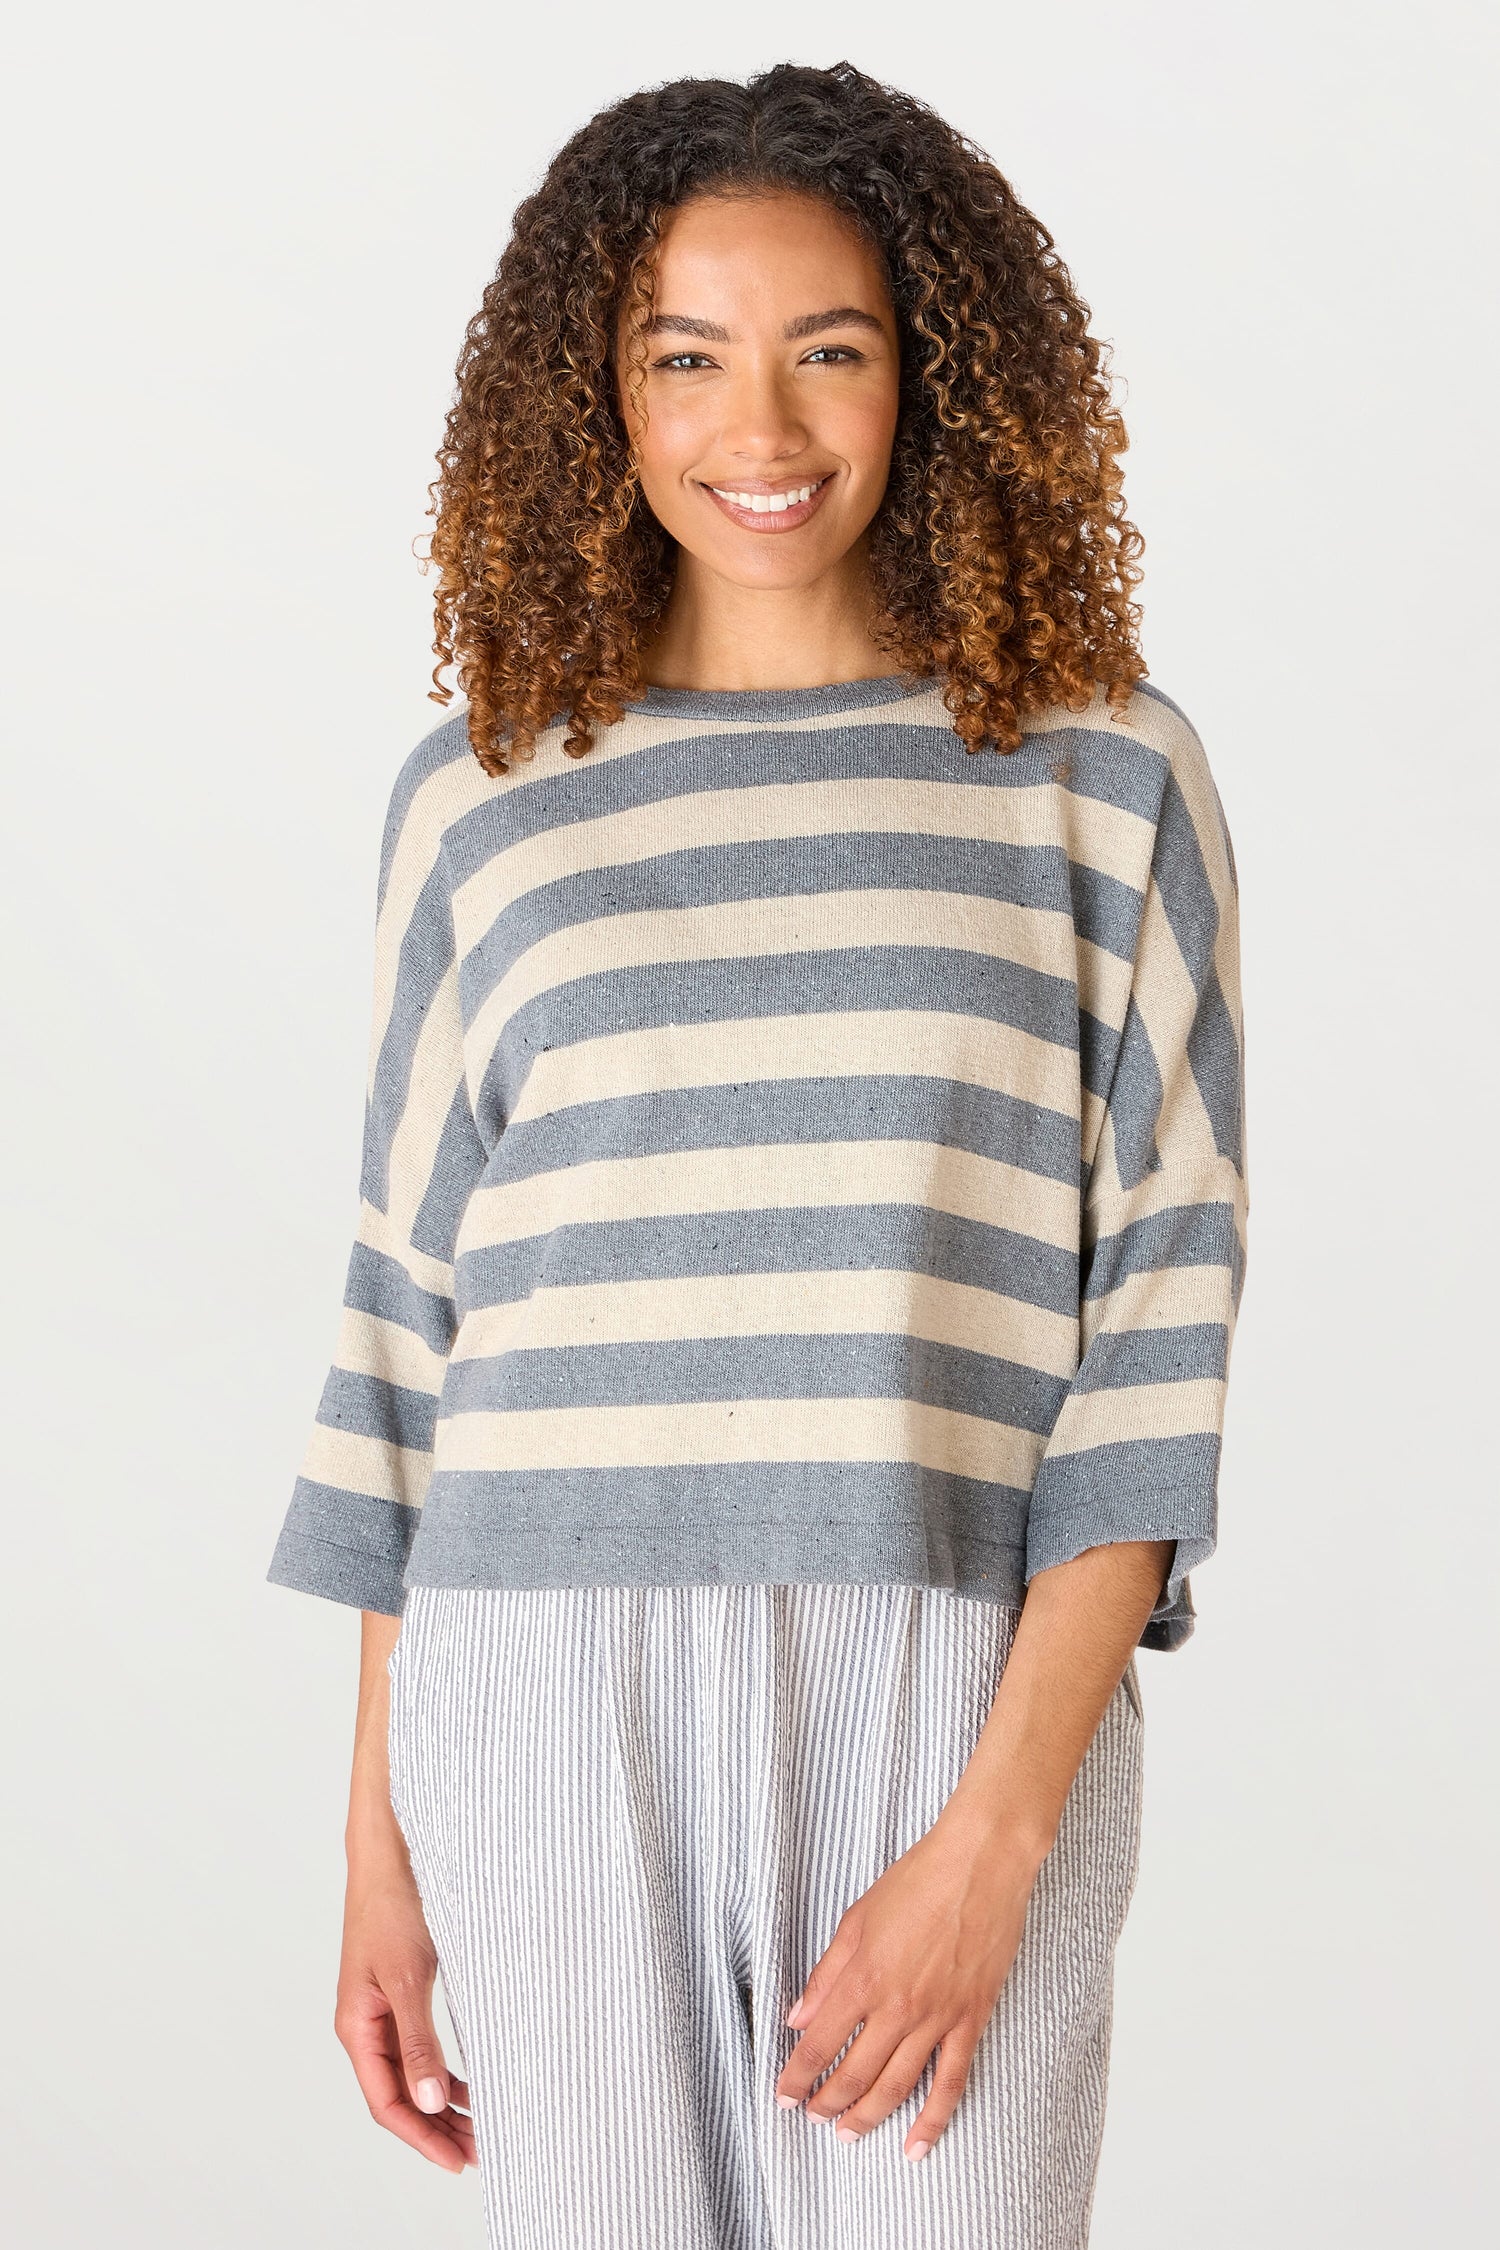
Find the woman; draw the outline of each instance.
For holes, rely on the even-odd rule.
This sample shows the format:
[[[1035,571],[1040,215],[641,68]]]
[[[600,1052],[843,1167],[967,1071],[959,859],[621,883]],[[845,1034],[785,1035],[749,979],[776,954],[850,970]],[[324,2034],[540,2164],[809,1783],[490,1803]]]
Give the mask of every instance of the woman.
[[[447,2169],[479,2164],[491,2245],[1071,2246],[1085,2241],[1104,2109],[1114,1951],[1135,1878],[1142,1748],[1135,1646],[1176,1647],[1192,1629],[1188,1574],[1213,1551],[1225,1376],[1244,1263],[1243,1081],[1233,851],[1200,741],[1176,704],[1144,682],[1117,420],[1082,306],[1046,232],[982,155],[917,102],[842,65],[651,89],[595,117],[527,199],[464,346],[435,495],[439,673],[455,668],[467,707],[415,749],[395,782],[382,855],[361,1207],[337,1352],[269,1576],[364,1611],[338,2031],[377,2120]],[[455,2077],[430,2014],[439,1971],[462,2052]]]

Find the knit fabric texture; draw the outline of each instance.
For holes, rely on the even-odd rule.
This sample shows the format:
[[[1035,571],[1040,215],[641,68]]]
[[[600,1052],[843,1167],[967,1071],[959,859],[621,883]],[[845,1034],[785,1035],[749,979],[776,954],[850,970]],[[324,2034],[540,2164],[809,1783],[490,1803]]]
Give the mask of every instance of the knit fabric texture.
[[[507,776],[483,772],[458,715],[419,743],[396,776],[382,842],[359,1207],[334,1355],[267,1575],[273,1582],[395,1615],[408,1587],[904,1581],[1018,1604],[1035,1572],[1116,1540],[1173,1539],[1175,1560],[1142,1644],[1171,1649],[1194,1629],[1190,1574],[1214,1552],[1228,1362],[1245,1269],[1248,1200],[1236,870],[1225,814],[1197,731],[1169,696],[1140,682],[1125,709],[1048,707],[1013,752],[965,751],[933,681],[898,675],[801,690],[650,689],[577,760],[562,754],[560,721]]]

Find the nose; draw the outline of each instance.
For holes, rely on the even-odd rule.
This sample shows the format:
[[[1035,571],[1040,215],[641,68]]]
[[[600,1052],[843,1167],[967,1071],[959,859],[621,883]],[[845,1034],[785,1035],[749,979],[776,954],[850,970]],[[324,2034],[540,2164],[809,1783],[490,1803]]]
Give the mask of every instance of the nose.
[[[808,449],[809,431],[790,380],[773,367],[756,368],[752,365],[741,369],[728,399],[720,443],[730,456],[750,466],[762,467],[799,455]]]

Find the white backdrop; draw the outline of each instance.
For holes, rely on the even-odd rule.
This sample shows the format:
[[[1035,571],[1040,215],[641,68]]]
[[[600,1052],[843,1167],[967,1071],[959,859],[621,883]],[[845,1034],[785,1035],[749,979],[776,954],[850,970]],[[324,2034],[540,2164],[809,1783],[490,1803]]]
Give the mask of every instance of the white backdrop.
[[[1,2063],[10,2206],[28,2250],[301,2250],[333,2240],[480,2249],[479,2199],[371,2125],[332,2029],[357,1613],[262,1583],[332,1345],[355,1209],[378,831],[395,767],[426,728],[430,588],[412,559],[459,340],[521,195],[578,122],[640,83],[843,56],[922,95],[983,144],[1050,227],[1113,354],[1130,433],[1128,499],[1147,540],[1144,645],[1153,675],[1204,735],[1241,869],[1250,1118],[1251,1261],[1231,1386],[1219,1554],[1198,1579],[1199,1633],[1180,1654],[1143,1657],[1150,1785],[1142,1877],[1123,1946],[1095,2250],[1321,2250],[1477,2239],[1494,2113],[1496,1480],[1482,1391],[1495,1366],[1493,883],[1494,208],[1485,145],[1500,88],[1479,5],[973,5],[905,12],[772,0],[741,30],[710,8],[542,9],[272,0],[234,11],[148,1],[35,9],[10,48],[6,530],[8,1221],[7,1935]]]

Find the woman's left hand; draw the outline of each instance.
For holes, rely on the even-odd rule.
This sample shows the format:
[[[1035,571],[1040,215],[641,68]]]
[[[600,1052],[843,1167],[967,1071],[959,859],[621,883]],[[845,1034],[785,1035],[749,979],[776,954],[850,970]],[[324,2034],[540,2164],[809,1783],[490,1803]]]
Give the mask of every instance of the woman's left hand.
[[[1016,1955],[1040,1861],[993,1835],[941,1818],[846,1910],[787,2020],[802,2036],[775,2084],[781,2105],[797,2106],[859,2025],[863,2026],[836,2070],[807,2100],[806,2116],[822,2123],[836,2118],[839,2138],[855,2141],[889,2116],[909,2095],[935,2049],[940,2050],[931,2090],[907,2137],[903,2153],[913,2160],[925,2155],[947,2125],[967,2084],[972,2058]]]

